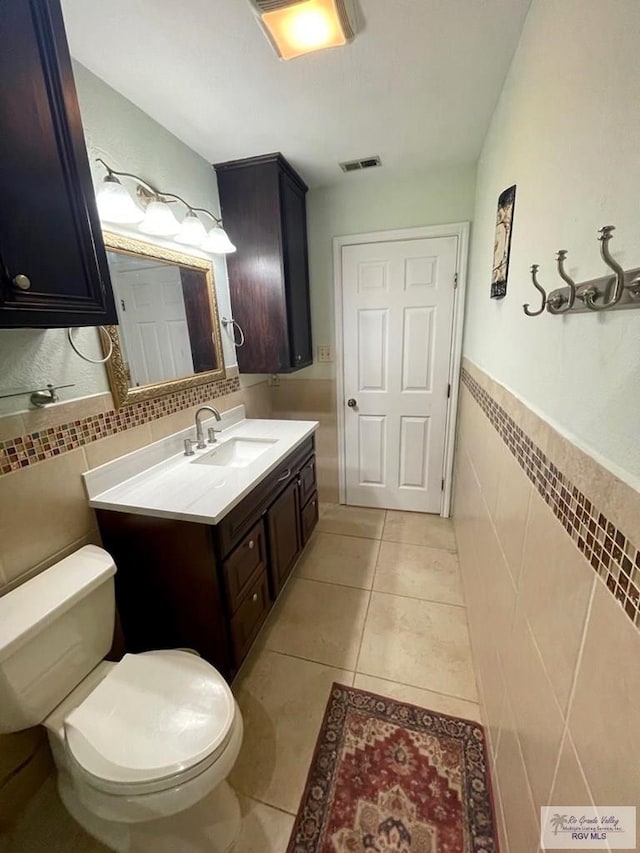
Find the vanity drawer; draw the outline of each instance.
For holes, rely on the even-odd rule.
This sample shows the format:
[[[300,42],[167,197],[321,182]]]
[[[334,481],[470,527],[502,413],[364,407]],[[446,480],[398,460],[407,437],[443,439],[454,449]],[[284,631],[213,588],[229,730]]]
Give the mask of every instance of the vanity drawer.
[[[230,626],[233,651],[236,667],[242,662],[265,619],[271,606],[268,583],[267,573],[263,572],[250,588],[248,594],[231,620]]]
[[[264,524],[262,520],[250,531],[231,554],[223,563],[224,582],[230,611],[234,613],[238,608],[247,593],[253,579],[260,572],[266,570],[266,546]]]
[[[304,506],[316,490],[316,465],[315,456],[305,461],[301,469],[299,475],[300,505]]]
[[[318,521],[318,501],[317,494],[315,492],[301,512],[301,524],[302,546],[306,545]]]

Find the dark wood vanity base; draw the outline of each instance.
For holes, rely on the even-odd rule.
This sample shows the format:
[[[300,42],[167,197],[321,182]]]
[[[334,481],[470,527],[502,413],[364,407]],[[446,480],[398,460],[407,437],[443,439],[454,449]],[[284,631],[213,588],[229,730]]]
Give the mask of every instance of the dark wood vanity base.
[[[215,526],[101,509],[96,510],[103,543],[116,562],[116,596],[127,652],[179,647],[195,649],[230,681],[242,663],[318,521],[318,508],[313,437],[299,446]]]

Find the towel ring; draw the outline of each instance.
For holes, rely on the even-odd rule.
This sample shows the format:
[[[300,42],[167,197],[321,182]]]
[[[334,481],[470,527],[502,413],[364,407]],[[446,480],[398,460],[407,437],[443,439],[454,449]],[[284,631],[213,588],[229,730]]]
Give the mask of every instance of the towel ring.
[[[243,346],[245,342],[245,334],[241,326],[235,319],[231,318],[222,317],[221,322],[225,330],[230,324],[232,327],[232,339],[236,348],[239,348]],[[239,331],[239,339],[236,334],[236,329]]]
[[[87,356],[80,351],[75,344],[72,337],[72,329],[78,327],[71,327],[67,328],[67,336],[69,344],[77,355],[87,362],[94,364],[103,364],[110,360],[113,353],[113,341],[110,334],[103,325],[97,327],[106,337],[109,343],[108,352],[102,359],[95,359]]]

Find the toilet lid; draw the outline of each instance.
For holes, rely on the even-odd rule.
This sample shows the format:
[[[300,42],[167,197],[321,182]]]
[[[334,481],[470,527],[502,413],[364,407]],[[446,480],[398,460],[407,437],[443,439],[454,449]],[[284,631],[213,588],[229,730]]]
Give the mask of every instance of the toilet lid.
[[[147,782],[178,774],[222,750],[229,735],[235,714],[235,703],[228,685],[214,667],[195,655],[177,650],[127,655],[115,666],[85,700],[69,714],[64,723],[66,741],[71,754],[80,767],[96,779],[123,785]]]

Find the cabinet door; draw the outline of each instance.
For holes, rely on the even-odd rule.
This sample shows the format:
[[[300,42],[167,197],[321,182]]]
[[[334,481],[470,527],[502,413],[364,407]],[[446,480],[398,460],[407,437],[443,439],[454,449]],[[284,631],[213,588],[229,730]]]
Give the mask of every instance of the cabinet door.
[[[218,168],[218,184],[224,224],[231,238],[237,245],[237,252],[227,256],[231,301],[234,319],[239,323],[245,334],[245,344],[237,350],[239,368],[242,373],[274,373],[287,371],[291,361],[287,333],[287,318],[281,245],[281,230],[279,206],[279,177],[276,162],[266,162],[240,168]]]
[[[311,329],[308,269],[306,209],[304,191],[283,171],[280,176],[281,188],[282,242],[289,335],[290,365],[293,370],[312,364],[313,359]]]
[[[268,511],[267,520],[269,539],[269,561],[273,598],[277,597],[292,569],[301,550],[301,541],[299,525],[299,510],[298,487],[296,481],[292,481],[289,485]]]
[[[117,323],[105,253],[96,206],[59,0],[6,0],[0,3],[0,32],[2,36],[0,63],[0,199],[0,327],[17,326],[48,327]]]

